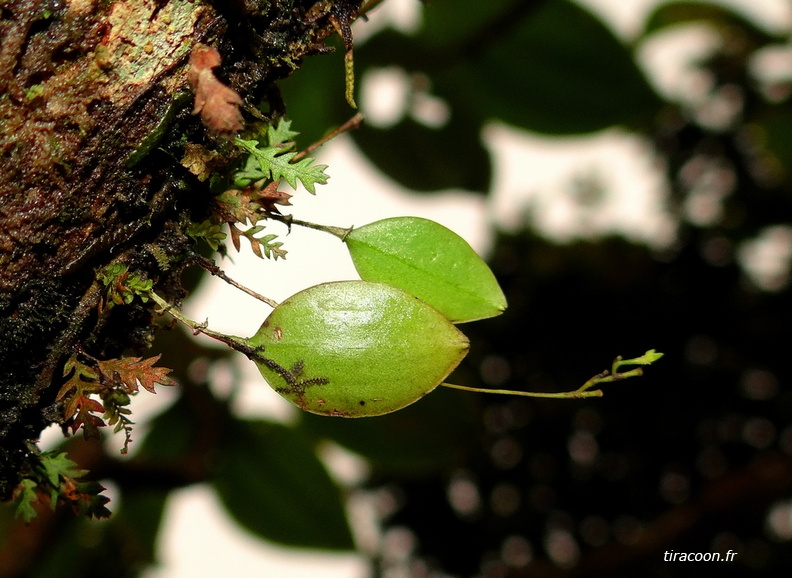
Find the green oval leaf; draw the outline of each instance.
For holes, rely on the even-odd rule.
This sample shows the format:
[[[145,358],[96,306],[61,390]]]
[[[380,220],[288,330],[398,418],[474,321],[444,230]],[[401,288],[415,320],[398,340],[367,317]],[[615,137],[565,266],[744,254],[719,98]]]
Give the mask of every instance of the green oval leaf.
[[[361,417],[385,414],[409,405],[434,389],[458,364],[467,352],[469,345],[467,338],[436,310],[415,297],[387,284],[362,281],[344,281],[317,285],[296,294],[276,307],[255,335],[247,341],[253,348],[263,347],[263,360],[256,361],[263,376],[276,391],[303,410],[317,414],[348,417]]]
[[[396,217],[375,222],[352,230],[344,239],[356,268],[362,279],[391,284],[419,298],[434,307],[454,323],[466,322],[496,316],[503,312],[507,305],[505,297],[492,272],[466,241],[452,231],[433,221],[415,217]]]

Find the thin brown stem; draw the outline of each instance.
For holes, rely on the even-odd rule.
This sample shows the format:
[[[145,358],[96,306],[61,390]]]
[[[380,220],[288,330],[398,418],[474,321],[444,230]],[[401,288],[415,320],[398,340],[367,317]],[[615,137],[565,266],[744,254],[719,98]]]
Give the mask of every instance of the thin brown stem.
[[[227,276],[223,270],[210,260],[201,256],[196,256],[193,261],[213,275],[220,278],[227,283],[274,308],[278,306],[278,303],[273,300],[254,291],[244,286]]]
[[[357,129],[362,123],[364,119],[364,115],[361,113],[357,113],[343,124],[330,132],[322,138],[308,146],[304,150],[297,153],[293,158],[291,162],[295,162],[306,156],[337,136],[346,132]]]
[[[321,231],[336,236],[343,242],[352,230],[352,227],[344,228],[314,223],[296,219],[291,215],[283,215],[276,213],[268,213],[267,218],[279,221],[285,224],[289,227],[296,225],[303,227]]]
[[[247,344],[245,339],[217,332],[208,328],[206,322],[202,323],[197,322],[185,316],[175,307],[166,301],[153,291],[149,291],[148,295],[153,301],[159,305],[163,312],[166,312],[191,329],[194,335],[203,334],[211,338],[226,344],[233,349],[246,353],[251,349]]]

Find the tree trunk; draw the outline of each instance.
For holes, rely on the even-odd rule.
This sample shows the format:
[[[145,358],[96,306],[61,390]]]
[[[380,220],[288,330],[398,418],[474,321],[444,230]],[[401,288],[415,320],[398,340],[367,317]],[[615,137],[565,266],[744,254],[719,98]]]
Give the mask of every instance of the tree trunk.
[[[253,104],[266,99],[269,117],[284,113],[274,82],[296,69],[302,57],[327,50],[322,42],[341,24],[344,29],[359,7],[358,1],[240,0],[213,3],[187,0],[131,0],[117,3],[94,0],[19,0],[0,3],[0,327],[0,498],[6,499],[33,464],[31,449],[44,426],[64,420],[55,396],[63,382],[64,362],[78,350],[102,360],[119,356],[125,350],[141,350],[148,346],[154,333],[150,306],[102,307],[106,291],[96,274],[111,263],[122,263],[153,281],[157,291],[176,303],[182,295],[179,266],[190,252],[191,244],[183,229],[191,221],[201,222],[208,213],[211,197],[208,187],[181,165],[185,141],[224,153],[218,171],[233,160],[234,149],[225,140],[212,138],[192,113],[193,99],[187,81],[188,59],[196,42],[216,46],[225,59],[217,74],[243,97],[247,120],[255,120]]]

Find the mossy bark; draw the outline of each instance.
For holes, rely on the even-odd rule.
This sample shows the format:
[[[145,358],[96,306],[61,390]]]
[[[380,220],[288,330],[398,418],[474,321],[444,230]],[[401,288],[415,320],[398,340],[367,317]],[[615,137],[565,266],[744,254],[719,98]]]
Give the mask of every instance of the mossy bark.
[[[0,0],[0,277],[0,498],[7,499],[32,464],[30,448],[46,425],[63,420],[55,396],[63,380],[63,363],[78,350],[102,359],[116,357],[126,350],[145,350],[153,336],[152,312],[149,306],[101,308],[105,288],[96,280],[97,272],[118,261],[154,280],[157,291],[177,302],[182,295],[179,279],[181,265],[190,252],[190,243],[183,231],[187,223],[205,217],[211,200],[209,189],[180,164],[185,141],[220,151],[228,164],[235,154],[227,142],[212,139],[191,112],[192,102],[186,75],[191,48],[199,42],[216,46],[225,59],[218,74],[244,98],[249,112],[262,99],[269,103],[268,115],[284,113],[274,83],[296,69],[304,56],[324,51],[324,40],[333,33],[339,17],[351,19],[360,2],[279,0],[246,0],[207,2],[184,0],[131,0],[123,3],[97,0]]]

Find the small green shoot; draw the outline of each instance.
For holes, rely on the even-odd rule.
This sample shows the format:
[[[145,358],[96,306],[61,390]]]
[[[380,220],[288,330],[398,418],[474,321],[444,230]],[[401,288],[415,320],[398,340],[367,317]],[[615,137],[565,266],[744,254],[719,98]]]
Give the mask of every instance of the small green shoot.
[[[643,369],[639,367],[623,372],[619,371],[622,367],[638,365],[643,366],[649,365],[660,359],[664,355],[652,349],[640,357],[624,360],[620,356],[615,359],[610,371],[605,371],[589,379],[581,387],[574,391],[549,393],[541,392],[532,392],[512,390],[478,388],[446,383],[440,384],[446,387],[474,392],[521,396],[539,398],[574,399],[603,396],[602,390],[593,388],[602,384],[609,383],[643,375]]]
[[[222,242],[224,241],[227,235],[221,231],[222,225],[213,222],[207,219],[200,223],[191,223],[184,232],[195,241],[203,240],[213,251],[218,251]]]
[[[107,302],[110,306],[115,305],[130,304],[138,296],[144,303],[148,301],[148,293],[153,286],[153,282],[145,278],[138,273],[129,273],[127,265],[120,263],[114,263],[104,268],[96,277],[106,288],[106,292]]]

